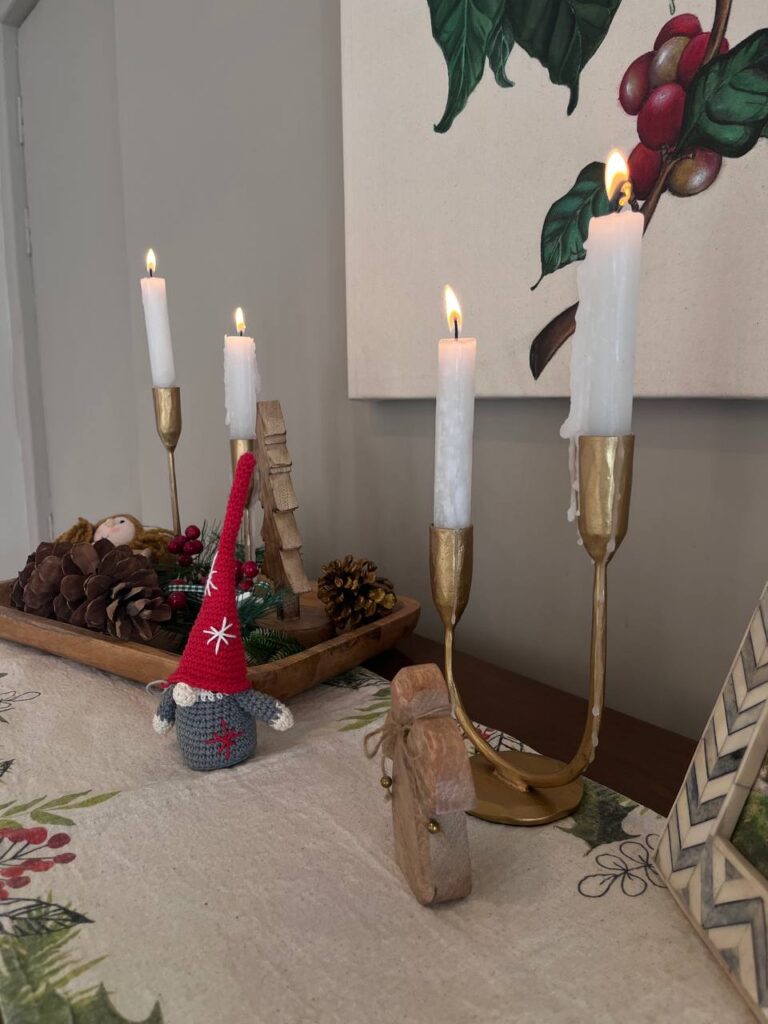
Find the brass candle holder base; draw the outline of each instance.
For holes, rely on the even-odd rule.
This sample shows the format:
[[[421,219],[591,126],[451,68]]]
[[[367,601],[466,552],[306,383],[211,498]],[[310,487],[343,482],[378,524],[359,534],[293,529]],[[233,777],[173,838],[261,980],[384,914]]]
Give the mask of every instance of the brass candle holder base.
[[[175,450],[180,437],[182,426],[180,391],[179,387],[152,387],[157,432],[166,450],[167,456],[172,518],[174,534],[178,536],[181,532],[175,464]]]
[[[471,760],[478,800],[471,814],[493,822],[523,825],[540,825],[568,816],[579,805],[584,791],[581,777],[595,756],[604,704],[607,639],[607,567],[627,532],[631,490],[634,441],[633,435],[617,437],[584,436],[578,439],[579,501],[578,528],[585,548],[594,564],[590,674],[590,691],[587,718],[576,754],[568,764],[534,753],[513,751],[500,753],[488,744],[465,711],[453,677],[453,649],[455,629],[468,602],[472,575],[472,527],[458,529],[430,528],[430,564],[433,599],[445,629],[445,676],[458,722],[478,752]]]
[[[240,537],[243,547],[246,561],[252,560],[253,548],[251,534],[250,505],[253,489],[253,477],[246,502],[241,528]],[[253,453],[255,449],[255,439],[250,437],[245,439],[230,439],[230,452],[232,472],[234,474],[237,463],[240,457],[247,452]]]
[[[516,788],[499,775],[493,765],[479,752],[470,758],[476,795],[476,804],[468,813],[488,821],[504,824],[527,825],[542,825],[568,816],[580,805],[585,787],[580,776],[564,785],[548,789],[531,788],[523,790]],[[520,775],[538,772],[559,772],[566,766],[555,759],[529,752],[513,750],[499,754],[512,771]]]

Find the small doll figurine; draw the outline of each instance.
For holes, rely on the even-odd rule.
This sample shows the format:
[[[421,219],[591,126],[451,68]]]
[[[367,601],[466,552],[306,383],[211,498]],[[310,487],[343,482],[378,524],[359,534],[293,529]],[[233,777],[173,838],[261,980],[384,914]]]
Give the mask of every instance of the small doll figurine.
[[[235,544],[255,464],[254,456],[245,452],[238,461],[217,551],[205,587],[205,596],[177,669],[167,681],[153,724],[159,734],[167,733],[174,725],[184,761],[191,769],[203,771],[232,766],[248,758],[256,748],[256,719],[261,720],[280,731],[290,728],[294,722],[290,710],[280,702],[251,688],[236,606]]]
[[[110,516],[93,524],[81,517],[74,525],[57,538],[57,541],[84,542],[93,543],[101,539],[108,539],[116,546],[126,545],[157,563],[167,557],[167,545],[174,535],[169,531],[154,527],[145,528],[137,518],[128,513]]]

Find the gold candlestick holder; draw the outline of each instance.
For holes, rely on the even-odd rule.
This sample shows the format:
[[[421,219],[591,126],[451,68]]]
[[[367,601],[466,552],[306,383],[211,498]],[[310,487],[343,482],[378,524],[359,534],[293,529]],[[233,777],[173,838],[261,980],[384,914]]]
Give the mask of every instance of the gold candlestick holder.
[[[252,547],[250,513],[250,505],[253,489],[253,478],[252,478],[244,511],[240,535],[245,555],[245,560],[249,562],[252,558]],[[233,475],[239,458],[246,452],[254,453],[255,447],[255,439],[251,438],[244,439],[230,439],[230,451],[232,471]]]
[[[465,711],[453,674],[454,631],[468,603],[471,585],[473,537],[472,526],[462,529],[430,528],[430,565],[433,599],[445,629],[445,674],[457,720],[477,751],[471,760],[477,799],[472,814],[486,820],[508,824],[539,825],[565,817],[578,807],[583,795],[582,775],[595,757],[605,698],[607,635],[607,567],[627,532],[632,480],[634,435],[612,436],[583,436],[578,439],[579,501],[578,527],[585,549],[594,563],[589,705],[582,737],[574,757],[567,764],[539,754],[514,750],[501,753],[488,744]]]
[[[182,424],[180,391],[179,387],[152,387],[157,432],[166,450],[167,456],[173,526],[174,534],[179,535],[181,531],[175,464],[175,450],[181,434]]]

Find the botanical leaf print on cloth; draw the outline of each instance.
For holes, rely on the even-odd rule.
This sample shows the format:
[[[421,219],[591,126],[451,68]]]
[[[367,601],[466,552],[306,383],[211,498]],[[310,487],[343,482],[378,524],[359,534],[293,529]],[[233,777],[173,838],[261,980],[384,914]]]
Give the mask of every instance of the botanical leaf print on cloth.
[[[81,964],[71,956],[70,947],[79,934],[76,930],[58,931],[44,931],[10,940],[0,937],[0,1003],[6,1020],[20,1024],[114,1024],[132,1024],[113,1005],[103,985],[81,987],[72,983],[99,964],[102,958]],[[163,1018],[157,1003],[149,1016],[137,1024],[162,1024]]]
[[[77,858],[71,847],[72,835],[62,829],[75,826],[78,813],[103,803],[118,795],[117,791],[97,793],[87,789],[50,798],[46,795],[29,800],[0,802],[0,1019],[17,1024],[130,1024],[114,1007],[104,986],[73,987],[73,982],[105,958],[79,963],[69,949],[79,932],[77,927],[93,923],[86,915],[54,899],[50,891],[38,892],[53,870],[64,868]],[[8,691],[0,692],[0,722],[8,724],[2,713],[14,708],[17,703],[38,698],[41,693]],[[161,1008],[157,1004],[142,1024],[162,1024]],[[15,759],[0,761],[0,778],[7,773]]]
[[[646,808],[600,784],[585,777],[583,799],[578,809],[563,823],[555,823],[543,828],[555,828],[586,843],[585,856],[590,857],[595,870],[583,876],[576,888],[582,896],[593,898],[605,896],[613,890],[627,896],[635,897],[645,893],[650,885],[663,888],[663,884],[651,861],[659,833],[648,831],[648,824],[660,825],[660,818]],[[364,678],[350,684],[336,681],[329,685],[350,685],[360,692],[360,703],[353,713],[342,718],[341,731],[366,730],[376,725],[389,711],[391,704],[391,689],[389,685],[381,686],[379,677],[368,680]],[[474,723],[485,739],[495,750],[531,750],[519,740],[505,732]],[[466,744],[470,755],[476,750],[468,738]]]

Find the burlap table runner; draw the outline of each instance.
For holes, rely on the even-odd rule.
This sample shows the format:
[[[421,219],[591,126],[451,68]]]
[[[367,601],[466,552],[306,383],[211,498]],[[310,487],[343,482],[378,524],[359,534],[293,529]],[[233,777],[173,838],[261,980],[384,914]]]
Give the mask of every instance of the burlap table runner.
[[[257,758],[233,769],[198,775],[183,767],[174,737],[158,738],[150,728],[155,699],[137,685],[2,641],[0,652],[0,887],[0,1007],[5,1024],[108,1024],[123,1020],[175,1024],[336,1024],[475,1024],[563,1024],[573,1022],[749,1022],[751,1017],[665,892],[649,860],[662,820],[610,791],[592,784],[577,817],[539,829],[510,829],[469,819],[475,891],[467,901],[434,909],[421,908],[405,888],[394,862],[390,813],[378,784],[379,766],[364,758],[361,735],[387,710],[389,684],[365,671],[314,690],[292,703],[297,725],[284,735],[261,729]]]

